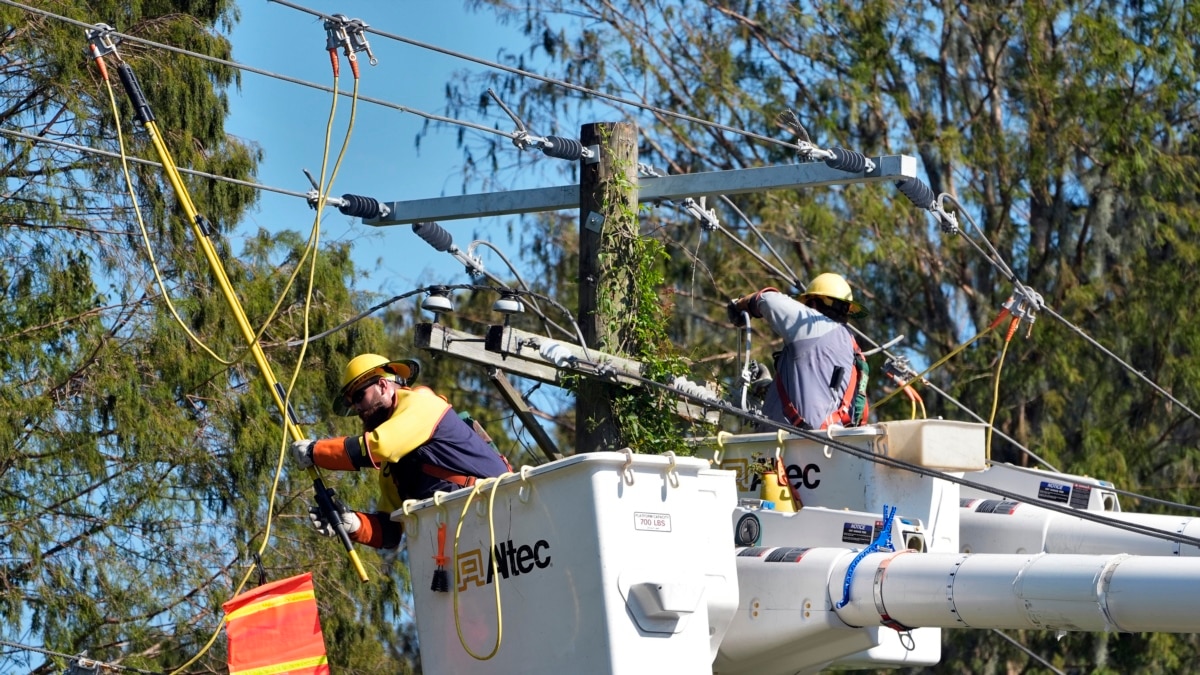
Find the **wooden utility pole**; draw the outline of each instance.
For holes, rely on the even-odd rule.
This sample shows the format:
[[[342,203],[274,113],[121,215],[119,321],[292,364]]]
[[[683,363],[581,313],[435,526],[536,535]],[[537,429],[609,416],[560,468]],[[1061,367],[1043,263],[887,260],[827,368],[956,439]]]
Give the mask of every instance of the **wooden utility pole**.
[[[581,141],[583,146],[598,148],[598,159],[582,159],[580,177],[580,225],[579,302],[578,321],[587,346],[622,356],[630,314],[620,309],[627,306],[623,282],[613,272],[623,264],[618,251],[605,246],[606,241],[638,237],[637,142],[637,126],[630,123],[594,123],[582,126]],[[590,380],[580,380],[577,392],[576,419],[576,453],[619,449],[620,438],[612,413],[610,385]],[[601,251],[606,254],[602,262]]]

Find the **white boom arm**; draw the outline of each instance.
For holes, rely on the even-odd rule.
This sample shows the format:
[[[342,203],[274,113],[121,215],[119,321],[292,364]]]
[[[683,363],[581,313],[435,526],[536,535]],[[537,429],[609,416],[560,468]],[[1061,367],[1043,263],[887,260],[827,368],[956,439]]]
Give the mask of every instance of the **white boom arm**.
[[[886,633],[906,628],[1044,629],[1069,631],[1200,632],[1200,560],[1134,556],[945,554],[906,552],[873,552],[860,559],[851,576],[847,603],[840,609],[848,569],[857,554],[844,548],[741,548],[737,560],[741,604],[720,648],[715,670],[723,675],[746,673],[765,675],[813,671],[881,642]],[[915,631],[913,651],[938,646],[921,643],[941,640],[939,631]]]
[[[1095,554],[1122,552],[1138,555],[1155,556],[1193,557],[1200,556],[1200,547],[1120,529],[1106,524],[1051,511],[1029,504],[1006,501],[972,499],[963,501],[960,511],[960,549],[966,553],[1022,553],[1033,552]],[[1200,537],[1200,519],[1176,516],[1114,512],[1104,512],[1103,516],[1113,521],[1150,527],[1162,532],[1196,538]]]

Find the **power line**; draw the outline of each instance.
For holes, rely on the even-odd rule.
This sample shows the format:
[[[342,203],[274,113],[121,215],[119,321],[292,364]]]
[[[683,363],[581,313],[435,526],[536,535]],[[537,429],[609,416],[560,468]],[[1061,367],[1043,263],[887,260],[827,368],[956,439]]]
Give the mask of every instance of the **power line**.
[[[1114,360],[1128,371],[1151,386],[1165,397],[1179,406],[1194,417],[1200,420],[1200,415],[1141,372],[1118,356],[1078,327],[1049,307],[1043,307],[1045,311],[1099,350]]]
[[[960,409],[980,423],[988,424],[992,429],[993,433],[1008,441],[1014,446],[1031,458],[1037,461],[1051,470],[1057,472],[1057,468],[1012,437],[997,429],[966,405],[926,379],[922,384],[936,392],[941,396],[955,405]],[[878,343],[860,330],[847,324],[854,332],[876,348],[881,347]],[[882,349],[882,353],[889,358],[896,359],[895,355],[886,349]]]
[[[367,26],[364,31],[386,38],[520,76],[529,78],[581,93],[666,116],[741,135],[746,137],[771,143],[792,149],[799,149],[797,145],[782,140],[729,126],[636,101],[605,93],[579,85],[491,61],[377,29]],[[285,0],[267,0],[303,12],[326,19],[332,19],[332,16]]]
[[[1130,373],[1142,380],[1162,395],[1179,406],[1194,418],[1200,421],[1200,414],[1174,396],[1140,371],[1135,368],[1050,307],[1042,303],[1034,309],[1043,309],[1051,316],[1081,337],[1087,342],[1118,363]],[[1018,292],[1028,292],[1028,288],[1021,283],[988,240],[971,215],[956,198],[948,194],[939,195],[939,200],[944,199],[951,202],[979,234],[984,243],[993,254],[989,255],[972,237],[964,235],[965,240],[1008,280],[1012,283]]]
[[[35,142],[53,145],[86,153],[117,159],[122,159],[122,154],[100,149],[47,138],[14,130],[0,128],[0,134]],[[279,188],[259,183],[229,177],[186,168],[178,168],[179,172],[191,175],[244,186],[259,190],[275,192],[281,194],[303,198],[308,198],[306,193]],[[160,168],[164,166],[159,162],[128,155],[124,158],[131,162]],[[8,0],[0,0],[1,3]]]
[[[91,668],[100,667],[109,670],[113,670],[151,675],[162,675],[162,671],[154,671],[104,662],[79,655],[67,654],[30,645],[0,639],[0,645],[40,653],[44,655],[60,657],[77,661],[83,666]]]
[[[997,629],[991,629],[992,632],[1009,642],[1009,643],[1040,663],[1045,667],[1057,675],[1066,675],[1066,673],[1052,665],[1050,662],[1002,631]]]
[[[110,35],[139,44],[197,58],[252,73],[311,88],[352,98],[353,93],[335,89],[328,86],[216,57],[149,40],[128,34],[112,31]],[[408,113],[434,121],[448,123],[470,128],[480,131],[512,138],[512,134],[500,131],[488,126],[429,113],[380,99],[359,95],[359,100]],[[96,24],[88,24],[84,22],[10,0],[0,0],[0,4],[8,5],[32,13],[63,21],[89,30],[96,28]]]

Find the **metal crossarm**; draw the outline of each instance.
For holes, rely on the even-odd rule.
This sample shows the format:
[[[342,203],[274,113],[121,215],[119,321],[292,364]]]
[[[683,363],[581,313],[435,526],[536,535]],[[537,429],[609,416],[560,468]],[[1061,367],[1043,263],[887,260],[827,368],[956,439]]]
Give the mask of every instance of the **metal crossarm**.
[[[876,170],[855,173],[834,169],[821,162],[641,178],[638,185],[638,202],[680,199],[711,194],[729,195],[781,189],[795,189],[861,183],[893,181],[917,176],[917,164],[914,156],[892,155],[872,158]],[[574,185],[390,202],[384,204],[390,211],[390,215],[362,220],[367,225],[384,226],[580,208],[579,185]]]

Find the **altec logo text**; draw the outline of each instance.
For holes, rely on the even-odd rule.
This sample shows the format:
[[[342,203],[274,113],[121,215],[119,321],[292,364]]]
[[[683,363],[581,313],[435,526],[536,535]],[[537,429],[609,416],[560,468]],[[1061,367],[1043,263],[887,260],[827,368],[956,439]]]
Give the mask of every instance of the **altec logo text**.
[[[549,552],[550,544],[545,540],[539,540],[533,544],[517,545],[511,540],[495,544],[485,564],[480,549],[473,549],[460,554],[457,563],[459,585],[458,591],[463,592],[470,586],[482,586],[492,583],[496,570],[505,579],[548,567],[553,562]],[[495,570],[492,567],[495,560]]]

